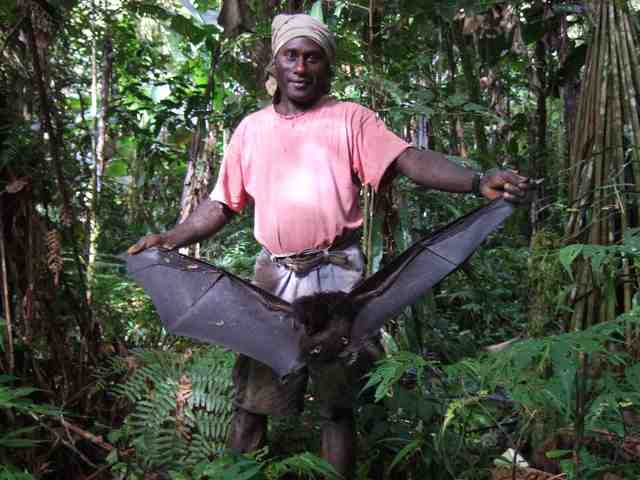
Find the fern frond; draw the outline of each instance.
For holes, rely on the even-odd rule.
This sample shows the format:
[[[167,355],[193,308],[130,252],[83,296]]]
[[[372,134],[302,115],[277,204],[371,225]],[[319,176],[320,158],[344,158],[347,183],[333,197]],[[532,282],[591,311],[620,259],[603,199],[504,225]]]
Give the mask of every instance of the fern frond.
[[[219,348],[206,348],[188,356],[171,352],[148,351],[136,353],[137,361],[140,365],[130,376],[126,382],[112,388],[115,393],[128,399],[132,404],[132,410],[125,420],[126,428],[121,431],[128,433],[128,440],[135,449],[138,459],[149,468],[194,465],[213,460],[222,451],[227,434],[232,410],[231,395],[232,386],[230,378],[233,355]]]

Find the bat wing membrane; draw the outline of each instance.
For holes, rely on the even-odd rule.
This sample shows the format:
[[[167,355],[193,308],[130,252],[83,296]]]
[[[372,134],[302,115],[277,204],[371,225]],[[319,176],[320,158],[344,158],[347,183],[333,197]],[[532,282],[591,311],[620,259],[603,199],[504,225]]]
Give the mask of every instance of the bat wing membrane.
[[[242,353],[270,366],[278,375],[283,376],[302,367],[299,346],[302,330],[296,326],[290,304],[267,292],[213,265],[171,251],[153,248],[127,258],[127,271],[149,294],[164,325],[171,333],[225,346],[237,352]]]
[[[436,284],[459,267],[478,248],[488,235],[501,225],[512,214],[514,206],[501,199],[473,211],[414,244],[384,268],[361,282],[350,292],[350,296],[356,304],[358,312],[354,320],[351,334],[352,348],[357,348],[368,338],[376,334],[387,319],[400,312],[404,307],[412,304]]]

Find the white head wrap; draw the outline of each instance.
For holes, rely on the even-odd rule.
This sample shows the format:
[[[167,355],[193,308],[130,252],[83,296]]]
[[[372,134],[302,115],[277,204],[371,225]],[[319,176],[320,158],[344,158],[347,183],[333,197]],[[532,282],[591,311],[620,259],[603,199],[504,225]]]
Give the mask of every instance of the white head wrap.
[[[330,32],[326,25],[313,17],[305,14],[296,14],[292,15],[280,14],[273,19],[272,26],[272,57],[275,57],[277,53],[289,40],[299,37],[305,37],[310,39],[317,43],[324,51],[331,65],[335,64],[336,48],[336,43],[334,35]]]

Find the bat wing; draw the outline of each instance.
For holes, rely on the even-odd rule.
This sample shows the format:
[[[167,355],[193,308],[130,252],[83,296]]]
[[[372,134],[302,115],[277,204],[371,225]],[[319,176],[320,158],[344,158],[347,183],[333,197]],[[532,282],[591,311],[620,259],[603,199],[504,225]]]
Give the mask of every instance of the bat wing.
[[[268,365],[281,377],[303,366],[299,350],[299,341],[303,331],[296,324],[290,304],[267,292],[211,264],[167,250],[152,248],[126,258],[128,274],[139,283],[150,296],[164,325],[171,333],[225,346],[237,352],[244,354]]]
[[[470,257],[490,233],[503,223],[511,214],[514,208],[512,204],[500,199],[473,211],[414,244],[389,264],[375,274],[356,285],[349,295],[357,306],[358,312],[354,320],[351,333],[352,348],[357,348],[369,337],[376,334],[386,320],[417,300],[422,295],[461,265],[466,259]]]

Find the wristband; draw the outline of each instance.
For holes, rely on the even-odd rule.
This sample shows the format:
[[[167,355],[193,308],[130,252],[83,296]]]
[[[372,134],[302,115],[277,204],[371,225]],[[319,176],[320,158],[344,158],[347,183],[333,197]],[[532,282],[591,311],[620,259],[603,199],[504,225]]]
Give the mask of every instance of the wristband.
[[[471,193],[475,195],[476,196],[481,197],[482,195],[480,189],[481,180],[482,180],[485,174],[482,172],[476,172],[472,180],[471,189]]]

